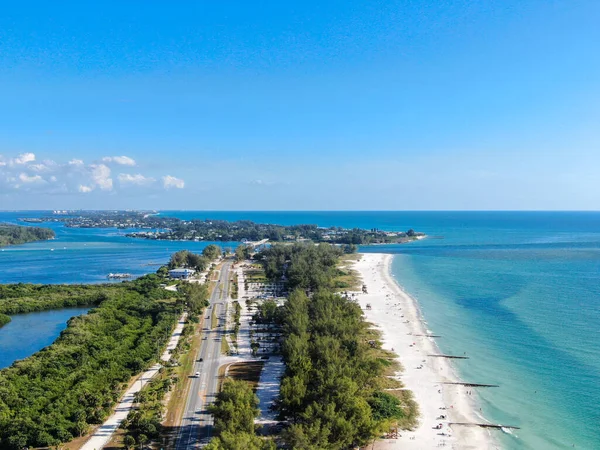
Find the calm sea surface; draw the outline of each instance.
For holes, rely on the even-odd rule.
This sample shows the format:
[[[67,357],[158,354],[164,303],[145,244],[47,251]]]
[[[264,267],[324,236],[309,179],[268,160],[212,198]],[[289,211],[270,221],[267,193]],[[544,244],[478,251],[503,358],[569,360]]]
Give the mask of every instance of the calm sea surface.
[[[72,317],[85,314],[90,308],[78,307],[13,315],[12,321],[0,329],[0,369],[9,366],[16,360],[23,359],[51,344],[66,327],[68,320]]]
[[[427,233],[432,238],[404,245],[376,246],[360,250],[395,253],[393,274],[409,293],[418,299],[430,329],[444,336],[438,341],[441,349],[448,352],[466,352],[471,358],[455,365],[464,380],[501,385],[496,389],[481,389],[480,400],[483,414],[493,422],[521,426],[513,435],[499,433],[502,443],[508,449],[600,448],[599,408],[600,400],[600,213],[500,212],[212,212],[166,211],[161,213],[182,218],[245,219],[261,222],[287,224],[310,223],[317,225],[405,230],[410,228]],[[68,229],[56,224],[50,224],[57,232],[56,240],[8,248],[0,254],[0,282],[74,283],[79,282],[103,282],[108,272],[128,272],[138,275],[154,271],[177,249],[201,250],[207,243],[145,241],[125,238],[119,230]],[[39,216],[36,212],[0,212],[0,221],[16,222],[18,217]],[[0,351],[4,351],[4,345],[0,340]]]

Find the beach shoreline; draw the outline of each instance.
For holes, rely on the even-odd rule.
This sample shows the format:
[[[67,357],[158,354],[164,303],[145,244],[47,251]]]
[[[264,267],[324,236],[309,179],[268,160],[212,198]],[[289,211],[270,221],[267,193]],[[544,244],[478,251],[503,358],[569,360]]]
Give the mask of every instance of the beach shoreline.
[[[353,269],[358,272],[368,292],[358,294],[358,301],[368,321],[373,323],[381,332],[383,348],[395,351],[404,370],[397,375],[406,388],[412,391],[420,411],[419,424],[413,431],[401,431],[399,439],[385,439],[377,442],[375,449],[418,449],[437,448],[470,449],[501,449],[500,445],[489,430],[478,427],[469,427],[457,425],[449,426],[449,422],[474,423],[489,422],[481,415],[476,392],[467,387],[441,384],[445,382],[460,381],[454,368],[448,359],[426,355],[441,354],[433,338],[419,335],[433,334],[427,326],[417,301],[407,294],[391,272],[393,255],[378,253],[363,253],[358,261],[353,262]],[[440,423],[443,428],[436,428]]]

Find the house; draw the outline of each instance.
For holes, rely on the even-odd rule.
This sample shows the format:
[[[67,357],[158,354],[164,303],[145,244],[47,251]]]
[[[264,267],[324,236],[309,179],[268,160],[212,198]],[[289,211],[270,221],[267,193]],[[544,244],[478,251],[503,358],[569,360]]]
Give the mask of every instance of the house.
[[[178,279],[187,279],[196,272],[194,271],[196,270],[185,268],[178,268],[170,270],[169,271],[169,275],[171,278]]]

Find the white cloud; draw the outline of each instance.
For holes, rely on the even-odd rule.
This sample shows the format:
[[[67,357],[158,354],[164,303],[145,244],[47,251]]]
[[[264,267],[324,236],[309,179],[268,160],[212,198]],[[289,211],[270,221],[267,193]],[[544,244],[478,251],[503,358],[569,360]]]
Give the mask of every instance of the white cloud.
[[[280,182],[271,181],[267,181],[260,179],[254,179],[249,182],[249,184],[256,186],[270,187],[273,186],[283,184]]]
[[[102,190],[112,190],[113,185],[113,181],[110,177],[111,172],[110,168],[103,164],[94,164],[89,166],[91,170],[91,177],[94,184]]]
[[[28,165],[27,168],[32,171],[37,172],[46,172],[51,171],[56,164],[54,161],[44,161],[43,163],[33,164]]]
[[[127,156],[114,156],[112,157],[104,157],[103,156],[102,161],[108,163],[114,163],[122,165],[131,166],[135,166],[136,164],[135,160]]]
[[[21,173],[19,176],[19,180],[24,183],[36,183],[45,181],[43,179],[40,175],[36,175],[30,176],[25,173]]]
[[[14,164],[18,165],[25,164],[29,162],[35,161],[35,154],[33,153],[23,153],[18,156],[18,157],[11,160],[11,163]]]
[[[164,189],[176,188],[180,189],[184,188],[184,180],[168,175],[162,177],[163,185]]]
[[[174,176],[168,175],[160,177],[142,173],[124,173],[114,174],[110,165],[100,162],[87,164],[81,159],[76,158],[66,162],[57,162],[49,160],[36,161],[36,156],[32,153],[24,153],[17,156],[0,156],[0,194],[7,194],[13,192],[25,192],[33,194],[83,194],[93,192],[101,192],[105,193],[133,188],[154,191],[162,188],[169,189],[180,189],[184,187],[184,181]],[[129,157],[111,157],[111,164],[131,165],[136,163]]]
[[[155,178],[150,177],[146,177],[141,174],[128,174],[122,173],[118,175],[119,183],[125,185],[130,184],[142,186],[149,185],[155,182]]]

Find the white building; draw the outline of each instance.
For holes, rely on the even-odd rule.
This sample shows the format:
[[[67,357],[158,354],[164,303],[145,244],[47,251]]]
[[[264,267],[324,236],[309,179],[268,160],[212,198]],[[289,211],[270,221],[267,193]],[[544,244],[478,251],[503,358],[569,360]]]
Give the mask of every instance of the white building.
[[[196,270],[185,268],[178,268],[170,270],[169,271],[169,275],[171,278],[178,279],[187,279],[196,272],[194,271]]]

